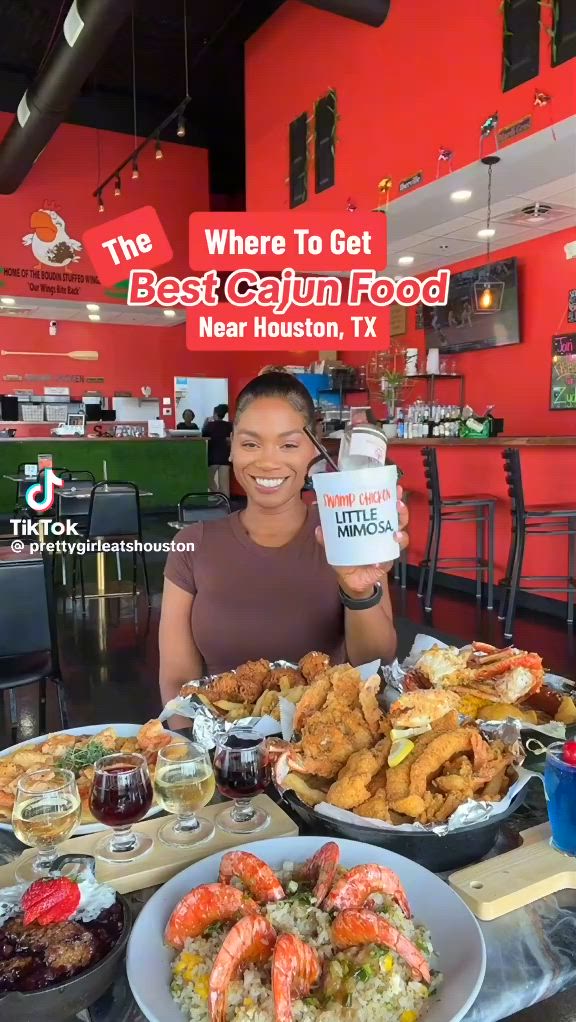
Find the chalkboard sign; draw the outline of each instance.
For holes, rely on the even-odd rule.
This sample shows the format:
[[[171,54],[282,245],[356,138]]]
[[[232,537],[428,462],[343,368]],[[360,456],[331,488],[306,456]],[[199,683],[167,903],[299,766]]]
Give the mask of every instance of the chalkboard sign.
[[[576,333],[553,336],[551,387],[551,410],[576,410]]]

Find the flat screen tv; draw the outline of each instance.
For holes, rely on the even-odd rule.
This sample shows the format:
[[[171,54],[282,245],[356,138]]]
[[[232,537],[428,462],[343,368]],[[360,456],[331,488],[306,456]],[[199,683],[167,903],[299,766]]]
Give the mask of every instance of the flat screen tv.
[[[451,275],[448,299],[446,306],[423,307],[426,348],[438,348],[441,353],[456,353],[520,343],[521,338],[519,325],[517,259],[493,261],[490,264]]]

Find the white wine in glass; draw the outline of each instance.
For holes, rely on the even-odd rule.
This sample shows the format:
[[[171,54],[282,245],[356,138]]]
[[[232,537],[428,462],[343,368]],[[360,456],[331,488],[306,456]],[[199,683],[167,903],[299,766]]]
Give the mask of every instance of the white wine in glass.
[[[16,837],[23,843],[36,848],[36,854],[22,857],[16,868],[16,877],[21,882],[28,882],[49,875],[50,867],[57,856],[59,843],[70,837],[79,822],[81,813],[81,803],[74,774],[68,770],[52,768],[29,771],[19,778],[13,812],[12,823]]]
[[[160,750],[158,754],[154,779],[154,786],[157,802],[167,812],[176,815],[177,819],[172,820],[158,831],[159,840],[170,847],[186,848],[207,840],[214,834],[214,827],[209,820],[196,815],[198,809],[202,808],[210,802],[215,792],[215,780],[208,752],[199,745],[186,741],[174,743]]]

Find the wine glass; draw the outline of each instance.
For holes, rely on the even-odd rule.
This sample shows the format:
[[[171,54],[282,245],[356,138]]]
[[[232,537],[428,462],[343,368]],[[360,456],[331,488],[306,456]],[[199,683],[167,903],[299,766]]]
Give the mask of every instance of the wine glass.
[[[215,793],[215,780],[209,754],[201,745],[182,740],[159,750],[154,779],[154,788],[157,802],[168,813],[176,814],[177,820],[171,820],[158,830],[158,839],[169,847],[186,848],[206,841],[214,835],[214,827],[211,821],[196,814],[196,810],[208,805]]]
[[[74,774],[70,770],[51,768],[28,771],[19,778],[12,818],[12,824],[17,838],[23,843],[36,848],[35,852],[21,857],[16,868],[16,877],[19,882],[28,882],[50,875],[50,869],[58,854],[57,845],[71,836],[79,821],[81,813],[81,802]]]
[[[153,796],[152,785],[146,760],[141,754],[119,754],[104,756],[94,764],[94,777],[90,793],[90,810],[98,821],[113,829],[112,835],[108,834],[97,843],[95,850],[96,856],[108,862],[117,863],[130,862],[149,852],[154,842],[148,835],[133,833],[132,826],[144,818],[152,805]]]
[[[270,821],[270,815],[262,808],[253,806],[251,798],[266,788],[270,778],[269,760],[266,745],[266,739],[253,728],[241,726],[217,737],[214,761],[214,769],[217,787],[220,793],[234,800],[233,804],[220,811],[214,820],[220,828],[231,833],[247,834],[262,830]]]

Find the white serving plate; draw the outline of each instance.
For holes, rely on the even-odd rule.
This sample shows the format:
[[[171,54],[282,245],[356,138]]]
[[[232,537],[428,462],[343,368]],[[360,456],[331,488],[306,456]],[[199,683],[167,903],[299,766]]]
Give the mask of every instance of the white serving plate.
[[[444,978],[437,995],[431,999],[421,1022],[459,1022],[474,1003],[482,985],[486,964],[485,944],[479,925],[469,909],[453,890],[439,878],[416,863],[385,849],[360,842],[338,839],[342,864],[349,868],[359,864],[374,863],[393,869],[404,885],[416,920],[430,928],[433,943]],[[127,951],[127,975],[132,992],[141,1010],[150,1022],[183,1022],[184,1016],[170,994],[170,963],[175,953],[164,945],[163,936],[166,924],[177,902],[196,885],[217,881],[221,852],[188,867],[161,887],[145,906],[134,924]],[[324,837],[292,837],[267,840],[239,846],[240,850],[251,850],[274,868],[279,869],[285,861],[303,862],[310,857],[327,841]]]
[[[119,737],[126,738],[135,737],[141,728],[141,724],[120,723],[122,724],[109,724],[89,725],[68,729],[61,729],[51,733],[19,743],[0,752],[0,759],[10,755],[19,750],[35,745],[42,744],[55,734],[66,734],[79,736],[86,735],[95,735],[110,727],[116,731]],[[73,837],[99,832],[107,829],[104,825],[97,823],[80,825],[74,832]],[[145,818],[149,818],[161,812],[161,808],[154,804]],[[0,821],[0,830],[12,832],[11,824]]]

